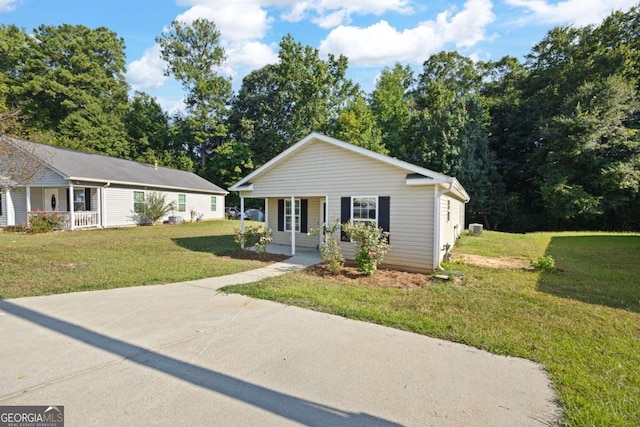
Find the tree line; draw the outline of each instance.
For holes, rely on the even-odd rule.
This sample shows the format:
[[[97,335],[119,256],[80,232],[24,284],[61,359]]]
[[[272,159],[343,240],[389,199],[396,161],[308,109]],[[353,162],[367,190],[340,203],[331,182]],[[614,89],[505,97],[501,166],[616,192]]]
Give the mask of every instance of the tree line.
[[[143,92],[131,93],[126,80],[125,41],[107,28],[90,29],[80,25],[40,26],[30,34],[14,25],[0,26],[0,132],[36,141],[193,171],[226,188],[314,130],[457,178],[472,196],[467,208],[467,221],[483,223],[489,229],[512,231],[575,229],[608,230],[640,230],[640,10],[638,5],[627,12],[614,12],[597,26],[553,28],[522,60],[508,56],[496,61],[476,62],[455,52],[441,52],[426,59],[419,74],[403,63],[383,69],[370,94],[347,77],[348,59],[342,55],[322,58],[317,49],[300,44],[290,35],[280,40],[279,63],[267,65],[246,75],[236,94],[223,70],[226,58],[215,23],[201,18],[189,24],[175,22],[155,39],[167,64],[165,72],[183,85],[185,110],[169,116],[154,98]]]

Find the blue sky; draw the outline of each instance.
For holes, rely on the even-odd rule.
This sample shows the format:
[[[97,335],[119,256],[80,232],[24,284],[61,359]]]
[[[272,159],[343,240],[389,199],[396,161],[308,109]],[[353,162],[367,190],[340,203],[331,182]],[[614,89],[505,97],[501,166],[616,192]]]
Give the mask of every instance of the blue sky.
[[[213,20],[221,31],[222,41],[228,56],[228,64],[223,72],[231,76],[236,90],[247,72],[277,60],[278,43],[288,32],[298,41],[318,48],[322,54],[345,54],[349,59],[349,75],[368,92],[374,87],[376,77],[383,68],[398,62],[411,65],[419,73],[422,63],[431,55],[443,50],[455,50],[474,59],[497,60],[506,54],[522,59],[550,28],[560,25],[585,25],[598,23],[613,11],[620,10],[626,11],[639,0],[305,0],[100,0],[0,0],[0,23],[17,25],[30,31],[40,25],[79,24],[91,27],[106,26],[125,40],[128,72],[127,79],[134,90],[142,90],[156,97],[167,111],[179,110],[183,93],[179,85],[162,74],[163,67],[154,39],[175,19],[189,22],[199,17]]]

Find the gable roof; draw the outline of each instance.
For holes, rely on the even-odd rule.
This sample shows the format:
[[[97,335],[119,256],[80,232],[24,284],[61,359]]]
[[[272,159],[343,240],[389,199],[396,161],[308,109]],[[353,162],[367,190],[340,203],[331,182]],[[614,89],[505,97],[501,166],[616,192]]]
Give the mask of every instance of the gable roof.
[[[456,178],[452,177],[400,160],[315,132],[312,132],[304,138],[293,145],[230,187],[230,191],[240,191],[249,189],[253,180],[266,172],[307,145],[320,141],[364,156],[405,170],[408,173],[406,178],[409,185],[446,185],[455,194],[461,199],[465,201],[469,201],[469,196]]]
[[[47,167],[67,180],[82,181],[152,187],[176,190],[184,190],[202,192],[214,194],[228,194],[228,192],[205,179],[191,172],[158,166],[97,154],[30,142],[2,136],[1,138],[13,146],[33,154],[45,163]]]

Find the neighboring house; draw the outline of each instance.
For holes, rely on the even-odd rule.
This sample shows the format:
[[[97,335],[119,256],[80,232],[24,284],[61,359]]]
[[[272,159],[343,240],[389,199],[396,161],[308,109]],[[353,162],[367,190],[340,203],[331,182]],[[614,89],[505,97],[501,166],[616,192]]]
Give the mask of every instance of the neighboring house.
[[[27,224],[29,215],[35,211],[54,212],[67,217],[67,224],[70,229],[97,227],[113,227],[135,225],[133,217],[147,193],[154,192],[165,194],[167,202],[174,202],[176,210],[168,215],[179,216],[184,220],[191,220],[194,211],[197,220],[224,219],[225,197],[228,192],[193,173],[95,154],[8,138],[1,137],[4,141],[41,159],[47,165],[34,181],[28,185],[14,188],[8,192],[0,194],[0,227],[14,225]]]
[[[329,218],[342,223],[361,220],[372,221],[390,233],[390,249],[384,259],[384,264],[397,268],[416,271],[431,271],[437,268],[464,228],[465,220],[465,204],[470,200],[468,195],[457,179],[313,132],[231,187],[229,191],[239,191],[241,198],[241,211],[244,210],[244,197],[265,199],[266,226],[273,229],[273,243],[289,245],[294,254],[297,247],[316,248],[323,237],[307,234],[312,229],[321,227]],[[353,243],[341,242],[343,253],[349,259],[353,259],[355,254]]]

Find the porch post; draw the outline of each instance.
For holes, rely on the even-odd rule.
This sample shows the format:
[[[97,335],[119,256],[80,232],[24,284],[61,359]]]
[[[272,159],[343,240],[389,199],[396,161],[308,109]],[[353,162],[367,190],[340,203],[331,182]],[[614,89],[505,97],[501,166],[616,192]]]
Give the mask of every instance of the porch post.
[[[31,210],[31,188],[28,184],[26,187],[26,208],[27,218],[28,220],[28,215]]]
[[[102,194],[103,190],[102,187],[98,187],[97,190],[97,204],[96,202],[99,221],[98,220],[99,226],[103,228],[102,217],[101,210],[102,212]]]
[[[69,225],[70,230],[74,230],[75,226],[74,209],[74,189],[73,184],[70,183],[69,188],[69,198],[68,202],[69,206],[69,219],[70,223]]]
[[[291,256],[295,255],[296,247],[296,241],[295,232],[296,228],[295,213],[295,200],[294,196],[291,196],[291,251]]]
[[[16,225],[15,218],[15,211],[13,202],[11,194],[11,190],[6,189],[4,193],[6,201],[6,203],[7,226],[9,226]],[[28,226],[28,222],[27,220],[27,224]]]
[[[239,212],[240,218],[240,234],[244,234],[245,230],[244,223],[244,198],[241,192],[240,195],[240,214]],[[242,240],[241,247],[243,250],[244,248],[244,240]]]
[[[325,196],[324,217],[325,218],[321,218],[322,227],[322,231],[320,234],[320,243],[321,245],[324,241],[325,233],[327,228],[326,227],[329,223],[330,222],[329,213],[329,201],[328,196]]]

